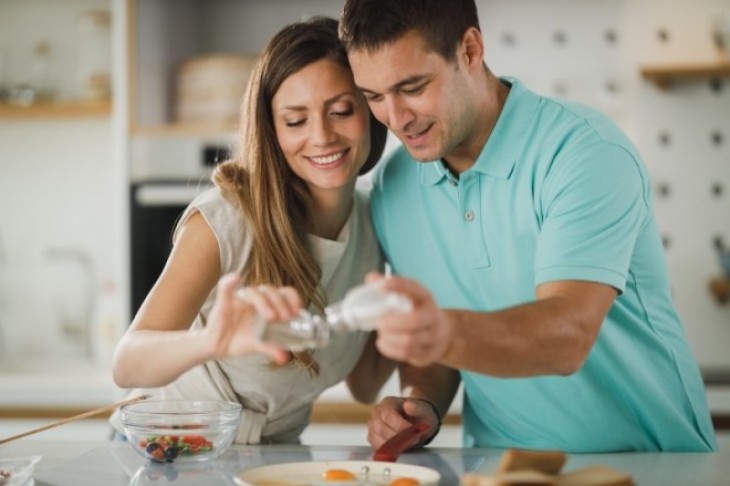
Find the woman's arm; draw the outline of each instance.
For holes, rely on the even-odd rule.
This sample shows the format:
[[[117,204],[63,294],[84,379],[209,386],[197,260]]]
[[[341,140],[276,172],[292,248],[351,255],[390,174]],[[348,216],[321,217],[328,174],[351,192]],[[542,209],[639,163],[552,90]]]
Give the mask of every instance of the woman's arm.
[[[228,275],[219,280],[221,272],[220,255],[216,237],[200,213],[196,212],[185,221],[178,232],[178,237],[163,272],[143,303],[130,327],[120,341],[114,356],[113,373],[115,383],[121,387],[156,387],[168,384],[193,367],[212,359],[261,352],[269,354],[276,362],[285,362],[289,355],[282,350],[258,342],[252,332],[257,307],[266,305],[240,299],[236,295],[238,276]],[[189,330],[207,297],[219,281],[215,303],[204,329]],[[276,289],[269,289],[267,293],[275,295]],[[269,316],[272,310],[264,309]]]
[[[114,356],[113,373],[115,383],[122,387],[152,387],[166,385],[191,368],[213,357],[212,350],[207,347],[202,339],[203,330],[188,331],[205,300],[220,276],[220,259],[218,245],[213,233],[199,212],[189,217],[181,227],[165,267],[137,313],[130,327],[119,342]]]
[[[377,334],[376,332],[371,332],[366,343],[359,360],[346,379],[347,386],[356,400],[362,403],[373,403],[382,387],[391,375],[395,367],[396,363],[388,358],[384,357],[377,349],[375,345]]]

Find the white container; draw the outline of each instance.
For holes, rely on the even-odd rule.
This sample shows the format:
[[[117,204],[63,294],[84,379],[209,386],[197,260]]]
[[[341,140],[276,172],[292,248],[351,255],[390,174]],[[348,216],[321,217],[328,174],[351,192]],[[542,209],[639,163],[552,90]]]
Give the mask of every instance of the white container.
[[[110,368],[115,349],[121,335],[120,321],[121,317],[121,310],[116,283],[110,280],[105,280],[101,285],[91,316],[91,337],[93,358],[99,365]]]

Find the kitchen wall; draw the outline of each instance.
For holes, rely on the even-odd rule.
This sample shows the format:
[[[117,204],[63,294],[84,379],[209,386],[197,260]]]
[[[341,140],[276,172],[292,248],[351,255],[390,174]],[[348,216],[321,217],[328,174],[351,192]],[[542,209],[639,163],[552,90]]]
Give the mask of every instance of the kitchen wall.
[[[640,149],[653,179],[656,215],[664,240],[675,300],[684,321],[688,338],[701,364],[706,367],[730,367],[730,306],[718,304],[708,290],[709,279],[721,274],[715,251],[715,241],[718,237],[730,244],[730,85],[729,79],[701,78],[695,81],[675,84],[666,92],[640,78],[639,69],[644,64],[714,62],[721,58],[730,59],[730,53],[721,53],[712,41],[712,20],[720,13],[730,14],[730,2],[723,0],[674,1],[648,0],[599,1],[561,0],[516,0],[509,2],[479,1],[487,48],[486,60],[496,74],[520,77],[534,90],[550,95],[582,101],[607,113],[624,129]]]
[[[21,360],[23,356],[42,353],[51,367],[56,356],[78,355],[84,351],[70,329],[85,320],[103,279],[119,280],[123,268],[119,259],[124,238],[121,233],[122,195],[126,182],[120,170],[121,163],[115,140],[115,122],[112,115],[90,116],[0,118],[0,368],[9,361]],[[83,68],[86,35],[80,25],[81,14],[92,9],[111,8],[110,0],[76,0],[64,1],[42,0],[4,0],[0,6],[0,84],[7,86],[34,81],[38,68],[33,52],[38,42],[47,42],[49,49],[45,71],[58,101],[72,100],[82,94],[79,74]]]
[[[25,354],[40,343],[47,344],[42,351],[51,353],[59,329],[56,325],[60,309],[51,307],[54,298],[61,307],[63,298],[69,305],[84,305],[86,277],[72,258],[54,257],[52,250],[70,250],[87,254],[95,269],[93,279],[110,273],[118,243],[118,203],[113,199],[120,182],[111,178],[111,130],[109,121],[93,120],[69,122],[0,122],[0,168],[2,175],[0,179],[0,231],[4,248],[3,281],[4,299],[3,320],[7,337],[13,333],[12,349],[1,349],[4,354]],[[42,335],[49,339],[37,339]]]
[[[710,35],[711,20],[718,12],[730,12],[729,0],[511,0],[478,0],[489,65],[498,75],[515,75],[536,91],[586,102],[606,112],[625,129],[644,155],[655,186],[655,209],[664,239],[675,299],[685,322],[688,338],[702,366],[730,368],[730,305],[719,305],[707,292],[708,279],[721,273],[712,246],[718,236],[730,245],[730,81],[710,78],[676,84],[664,92],[639,77],[641,63],[712,61],[719,57]],[[0,120],[0,359],[38,353],[63,355],[75,352],[60,330],[58,300],[82,300],[84,275],[71,261],[48,259],[51,248],[82,250],[93,263],[95,281],[110,277],[124,290],[126,283],[126,152],[125,103],[117,97],[111,117],[67,120]],[[26,57],[39,39],[52,40],[55,76],[62,93],[74,93],[74,46],[79,46],[74,22],[80,12],[92,7],[109,6],[120,14],[125,8],[124,0],[3,0],[0,4],[0,52],[12,51],[8,78],[19,79],[28,68]],[[338,16],[341,0],[231,0],[206,2],[204,27],[195,33],[211,46],[236,45],[246,52],[257,51],[276,28],[304,15],[321,13]],[[115,92],[124,95],[123,59],[116,58]],[[116,19],[114,34],[123,45],[124,30]],[[181,7],[195,5],[195,0],[180,0]]]

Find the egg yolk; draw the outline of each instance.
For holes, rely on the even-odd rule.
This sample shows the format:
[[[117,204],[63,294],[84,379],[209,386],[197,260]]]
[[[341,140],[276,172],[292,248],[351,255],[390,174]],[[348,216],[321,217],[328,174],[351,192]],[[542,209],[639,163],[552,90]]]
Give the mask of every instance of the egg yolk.
[[[323,479],[326,481],[354,481],[358,478],[354,474],[349,471],[341,469],[328,469],[323,475]]]
[[[394,480],[390,482],[389,486],[420,486],[420,482],[418,480],[411,478],[405,477],[403,478],[399,478]]]

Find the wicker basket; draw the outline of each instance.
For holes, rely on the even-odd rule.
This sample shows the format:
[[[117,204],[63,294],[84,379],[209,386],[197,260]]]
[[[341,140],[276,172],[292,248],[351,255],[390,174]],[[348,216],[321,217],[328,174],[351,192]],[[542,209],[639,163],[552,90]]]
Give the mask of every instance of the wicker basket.
[[[232,123],[238,120],[241,100],[257,57],[253,55],[229,55],[217,54],[192,58],[185,61],[178,67],[176,79],[175,117],[176,121],[186,123]]]

